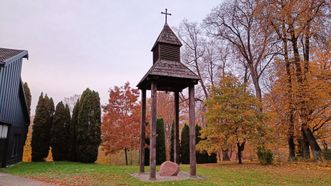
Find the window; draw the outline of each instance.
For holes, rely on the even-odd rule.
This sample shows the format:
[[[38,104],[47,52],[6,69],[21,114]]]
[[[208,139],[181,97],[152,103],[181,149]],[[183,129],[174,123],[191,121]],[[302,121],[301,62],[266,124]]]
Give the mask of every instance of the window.
[[[9,127],[5,125],[1,125],[0,123],[0,139],[4,139],[7,138],[8,128]]]

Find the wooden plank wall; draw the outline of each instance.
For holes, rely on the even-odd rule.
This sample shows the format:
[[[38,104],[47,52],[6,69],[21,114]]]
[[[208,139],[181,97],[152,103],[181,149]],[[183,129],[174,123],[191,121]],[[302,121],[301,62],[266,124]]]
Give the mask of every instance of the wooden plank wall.
[[[7,166],[18,162],[22,160],[23,147],[26,136],[27,128],[22,105],[20,93],[20,87],[22,63],[22,59],[18,59],[8,63],[4,66],[0,67],[0,122],[4,123],[9,125],[7,138],[8,142],[8,146],[5,150],[5,161]]]
[[[8,64],[1,68],[0,75],[0,121],[4,123],[15,125],[21,125],[24,121],[24,117],[21,103],[19,95],[20,81],[21,77],[22,59],[19,59],[15,61]]]

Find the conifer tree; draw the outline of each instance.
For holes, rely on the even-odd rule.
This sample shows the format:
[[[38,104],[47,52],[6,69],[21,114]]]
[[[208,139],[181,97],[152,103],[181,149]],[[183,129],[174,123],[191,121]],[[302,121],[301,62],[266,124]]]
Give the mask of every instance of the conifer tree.
[[[32,99],[31,92],[27,83],[26,81],[23,85],[23,89],[25,98],[26,100],[26,104],[30,115],[31,106],[31,103]]]
[[[78,122],[76,128],[76,150],[77,160],[81,162],[90,163],[96,161],[98,152],[98,148],[100,144],[101,140],[100,124],[101,122],[101,111],[99,94],[97,92],[86,89],[82,94],[79,106],[78,117]]]
[[[65,107],[62,101],[57,104],[55,113],[53,119],[53,123],[51,129],[51,143],[53,159],[55,161],[63,161],[67,159],[68,147],[67,141],[68,137],[67,127],[68,127],[70,120],[70,114],[69,112],[69,117],[68,119],[68,114],[69,110]]]
[[[47,95],[43,96],[43,92],[39,97],[38,103],[36,108],[36,112],[34,120],[32,138],[31,144],[32,148],[32,161],[43,161],[47,156],[49,151],[50,141],[50,130],[52,122],[52,118],[54,110],[54,107],[53,100],[48,97]]]
[[[150,148],[149,150],[150,140],[148,136],[145,140],[145,149],[144,153],[145,151],[144,158],[144,164],[145,166],[149,166],[150,164],[150,157],[149,159],[150,155]]]
[[[36,111],[33,123],[33,129],[31,145],[32,147],[32,152],[31,157],[32,155],[32,161],[43,161],[43,158],[47,156],[48,150],[48,145],[46,142],[47,134],[44,134],[42,131],[47,122],[46,121],[46,116],[47,114],[45,106],[43,92],[39,97],[38,103],[36,109]]]
[[[181,135],[181,139],[180,143],[181,149],[180,153],[181,155],[181,163],[184,164],[188,164],[190,161],[189,144],[189,126],[186,124],[185,124],[182,130]]]
[[[74,106],[71,120],[70,124],[68,128],[68,134],[69,132],[68,141],[68,160],[71,161],[77,161],[76,154],[76,133],[77,129],[76,129],[78,121],[78,117],[79,105],[80,102],[79,99],[78,99]]]
[[[190,163],[189,136],[189,126],[185,124],[183,130],[182,128],[181,141],[181,162],[184,164],[188,164]],[[217,161],[217,157],[215,153],[213,153],[210,155],[205,151],[199,152],[201,151],[197,151],[196,153],[196,157],[197,163],[216,163]],[[200,138],[201,132],[200,134],[201,128],[201,127],[197,125],[195,126],[196,134],[196,138],[195,140],[197,145],[201,140],[201,136]]]
[[[156,164],[159,165],[163,163],[166,159],[165,152],[165,137],[164,126],[164,122],[162,118],[158,119],[157,118],[156,129],[157,134],[156,139]]]

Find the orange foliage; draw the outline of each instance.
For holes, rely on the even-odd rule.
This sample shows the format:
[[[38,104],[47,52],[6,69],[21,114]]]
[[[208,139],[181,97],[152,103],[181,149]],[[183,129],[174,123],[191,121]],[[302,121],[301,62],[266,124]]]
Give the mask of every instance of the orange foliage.
[[[25,162],[31,162],[32,160],[31,154],[32,152],[31,144],[32,132],[32,125],[30,125],[28,129],[27,135],[23,151],[23,156],[22,161]]]
[[[124,86],[120,87],[115,86],[113,89],[110,89],[109,96],[109,102],[104,109],[103,121],[101,126],[102,136],[102,148],[106,154],[113,153],[126,149],[130,150],[138,148],[139,141],[140,123],[140,104],[137,100],[139,96],[138,89],[134,89],[130,87],[129,83],[126,83]]]
[[[159,92],[157,96],[157,111],[158,117],[163,118],[164,122],[165,130],[164,129],[165,133],[166,153],[166,160],[170,160],[170,146],[171,132],[172,122],[173,124],[175,118],[174,103],[174,98],[173,94],[168,93],[164,92]]]
[[[31,162],[32,160],[32,155],[31,157],[32,149],[31,145],[32,133],[32,124],[30,124],[28,130],[26,139],[25,144],[23,150],[23,154],[22,161],[25,162]],[[51,148],[50,147],[49,152],[48,156],[45,159],[45,161],[53,161]],[[33,119],[30,120],[33,121]]]
[[[331,123],[331,101],[331,65],[330,61],[331,57],[331,52],[318,52],[314,51],[313,57],[309,65],[309,72],[307,75],[307,84],[304,88],[305,94],[303,98],[307,103],[309,112],[308,126],[312,131],[317,140],[320,142],[324,141],[331,144],[331,135],[330,131]],[[265,107],[270,119],[270,124],[268,125],[275,130],[274,136],[276,140],[274,144],[275,145],[274,149],[276,153],[276,156],[284,153],[283,147],[287,145],[287,127],[289,109],[288,105],[290,101],[296,104],[295,121],[294,120],[295,128],[295,132],[294,136],[299,139],[301,135],[301,129],[298,103],[300,99],[295,96],[290,100],[288,100],[286,86],[287,77],[284,64],[279,59],[276,63],[276,79],[269,93],[265,95],[264,100]],[[294,70],[292,67],[291,71],[292,77],[294,81],[292,81],[293,91],[294,95],[297,95],[299,89],[297,81],[295,81]]]

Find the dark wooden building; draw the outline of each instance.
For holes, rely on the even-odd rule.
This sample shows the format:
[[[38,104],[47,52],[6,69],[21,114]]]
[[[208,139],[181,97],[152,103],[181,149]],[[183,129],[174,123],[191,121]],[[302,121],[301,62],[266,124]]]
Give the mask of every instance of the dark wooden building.
[[[10,49],[0,48],[0,167],[5,167],[12,164],[19,162],[22,160],[23,149],[26,137],[28,127],[29,123],[29,112],[26,103],[21,76],[22,62],[23,58],[28,58],[28,52],[24,50],[16,50]]]
[[[179,157],[179,94],[183,89],[188,88],[189,102],[190,151],[190,175],[194,177],[196,174],[196,160],[195,137],[195,120],[194,87],[200,79],[196,74],[180,62],[180,48],[182,45],[180,41],[167,23],[167,18],[165,24],[152,49],[153,55],[153,65],[138,84],[138,88],[141,89],[142,94],[141,123],[140,150],[140,173],[144,173],[144,159],[145,137],[146,115],[146,90],[151,90],[151,107],[150,138],[150,179],[155,181],[156,177],[156,127],[157,105],[157,91],[169,91],[174,92],[175,111],[174,116],[175,116],[174,151],[174,161],[178,163]],[[166,10],[164,14],[169,15]]]

